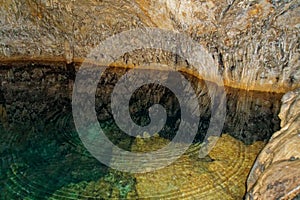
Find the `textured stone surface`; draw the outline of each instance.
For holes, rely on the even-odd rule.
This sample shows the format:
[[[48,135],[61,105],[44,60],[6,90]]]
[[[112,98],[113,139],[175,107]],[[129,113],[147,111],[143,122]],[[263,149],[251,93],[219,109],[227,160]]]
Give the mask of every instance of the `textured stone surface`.
[[[281,92],[285,92],[300,85],[299,42],[299,1],[295,0],[284,1],[262,0],[252,0],[222,1],[210,0],[205,1],[181,0],[152,0],[148,1],[142,0],[121,1],[101,0],[75,0],[69,1],[47,0],[0,0],[0,60],[21,59],[55,59],[69,62],[81,60],[101,41],[108,37],[126,30],[141,27],[157,27],[172,30],[188,35],[201,44],[212,54],[227,85],[243,88]],[[138,66],[147,65],[151,62],[157,62],[172,65],[179,65],[185,67],[189,65],[175,55],[157,50],[144,50],[125,54],[117,63]]]
[[[245,184],[246,178],[255,159],[257,154],[264,145],[262,142],[257,142],[252,145],[246,145],[228,135],[224,134],[218,141],[216,145],[205,159],[198,159],[199,145],[191,146],[187,152],[172,164],[162,169],[151,172],[139,174],[135,174],[136,182],[136,189],[139,199],[226,199],[242,199],[245,192]],[[145,141],[138,139],[133,143],[132,151],[145,152],[155,150],[157,147],[166,145],[169,141],[158,137],[154,137]]]
[[[247,182],[247,199],[291,199],[300,194],[300,118],[300,114],[299,110],[300,106],[300,91],[299,89],[295,91],[287,93],[282,99],[283,104],[279,115],[282,120],[281,126],[281,130],[275,133],[259,155],[252,169]]]
[[[29,119],[35,121],[39,121],[39,114],[46,115],[49,120],[54,116],[63,114],[71,111],[71,106],[67,104],[71,99],[72,92],[75,74],[76,71],[72,71],[72,65],[67,65],[64,63],[51,63],[35,65],[29,62],[25,62],[6,65],[0,65],[0,79],[2,82],[0,89],[0,106],[2,106],[2,113],[0,109],[0,121],[5,127],[10,123],[19,122],[23,122]],[[225,90],[227,94],[226,107],[227,112],[222,132],[226,132],[247,144],[251,144],[255,141],[267,141],[275,131],[279,130],[280,126],[280,121],[278,115],[280,108],[280,101],[282,94],[258,92],[246,91],[226,87]],[[179,111],[179,105],[174,95],[164,87],[156,87],[148,85],[140,89],[133,94],[130,108],[134,120],[139,123],[144,123],[149,122],[150,118],[148,117],[146,109],[156,101],[165,106],[170,118],[161,132],[161,136],[171,139],[175,134],[178,127]],[[127,69],[110,67],[106,70],[99,81],[96,97],[98,120],[103,121],[112,120],[112,113],[110,107],[111,100],[110,96],[116,84],[121,76],[127,72]],[[207,87],[203,81],[199,81],[196,77],[183,73],[195,90],[201,110],[200,120],[198,134],[195,141],[202,141],[209,127],[211,111],[211,101]],[[55,103],[50,101],[43,93],[57,97],[65,107],[63,111],[57,110],[49,112]],[[118,138],[115,134],[110,134],[112,140],[117,142]],[[138,83],[143,80],[133,79],[132,82]],[[87,86],[83,89],[90,91],[91,86]],[[153,70],[152,73],[157,74],[159,70]],[[38,96],[41,101],[34,101]],[[123,106],[121,103],[117,106]],[[33,98],[26,98],[28,96]]]

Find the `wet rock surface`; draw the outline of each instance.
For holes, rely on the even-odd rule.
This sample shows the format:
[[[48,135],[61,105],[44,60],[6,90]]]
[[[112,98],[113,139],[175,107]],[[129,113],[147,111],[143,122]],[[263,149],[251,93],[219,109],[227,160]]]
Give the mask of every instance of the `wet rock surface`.
[[[300,151],[299,147],[300,143],[300,125],[299,121],[300,95],[300,89],[285,94],[282,99],[283,104],[279,115],[281,119],[281,130],[275,133],[259,155],[252,169],[247,182],[247,199],[295,199],[299,198],[300,191],[299,186],[300,188]]]

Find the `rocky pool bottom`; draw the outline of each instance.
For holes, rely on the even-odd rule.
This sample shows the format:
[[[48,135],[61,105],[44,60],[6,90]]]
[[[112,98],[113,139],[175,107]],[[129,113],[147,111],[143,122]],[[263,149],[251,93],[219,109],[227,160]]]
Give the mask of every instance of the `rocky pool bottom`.
[[[78,64],[50,63],[45,64],[29,63],[24,62],[15,64],[1,64],[0,71],[0,151],[1,159],[0,182],[0,199],[138,199],[142,198],[163,199],[189,198],[200,199],[242,199],[245,193],[246,178],[257,155],[272,134],[279,129],[280,120],[277,116],[280,109],[280,101],[282,94],[254,92],[229,88],[225,88],[227,98],[225,123],[222,131],[223,135],[208,156],[202,159],[198,159],[198,150],[209,126],[210,118],[210,98],[205,83],[190,75],[182,73],[190,81],[198,96],[201,113],[198,131],[193,143],[187,152],[175,162],[165,168],[152,172],[137,174],[125,173],[110,169],[94,158],[83,145],[77,133],[73,122],[71,101],[72,91]],[[145,139],[130,137],[122,132],[114,122],[110,107],[110,96],[116,83],[130,69],[118,68],[107,68],[99,80],[96,96],[96,111],[99,122],[108,138],[116,145],[126,150],[136,152],[143,152],[156,150],[168,143],[176,134],[180,120],[180,109],[177,99],[171,91],[158,84],[145,85],[134,93],[129,103],[132,119],[141,126],[150,122],[147,110],[158,98],[159,103],[165,107],[167,112],[167,123],[160,132],[151,138]],[[112,156],[111,162],[115,162]]]

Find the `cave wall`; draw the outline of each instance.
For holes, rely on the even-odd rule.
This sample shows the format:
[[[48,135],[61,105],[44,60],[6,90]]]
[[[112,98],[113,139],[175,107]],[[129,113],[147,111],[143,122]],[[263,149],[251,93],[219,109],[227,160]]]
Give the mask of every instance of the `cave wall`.
[[[226,85],[235,87],[266,91],[285,92],[300,86],[299,35],[300,21],[299,16],[300,12],[299,1],[293,0],[284,1],[268,0],[222,0],[218,1],[214,0],[201,1],[187,0],[152,0],[148,1],[142,0],[121,1],[101,0],[11,0],[0,0],[0,62],[23,59],[42,60],[62,60],[67,62],[82,61],[86,56],[97,44],[112,35],[135,28],[154,27],[171,30],[186,34],[204,46],[212,55]],[[190,64],[169,53],[158,50],[147,50],[128,53],[115,62],[121,65],[141,66],[153,62],[171,65],[179,65],[185,67]]]
[[[247,185],[247,193],[246,200],[273,199],[298,199],[300,195],[300,147],[300,114],[299,110],[300,106],[300,89],[288,93],[283,96],[281,110],[279,116],[281,119],[281,130],[274,133],[268,144],[263,149],[256,160],[248,178]]]

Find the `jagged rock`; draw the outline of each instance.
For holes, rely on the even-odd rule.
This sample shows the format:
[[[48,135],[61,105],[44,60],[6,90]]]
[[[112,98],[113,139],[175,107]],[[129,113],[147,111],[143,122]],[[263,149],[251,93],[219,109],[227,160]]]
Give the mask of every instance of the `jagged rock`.
[[[298,90],[285,94],[282,100],[283,104],[279,115],[281,119],[281,130],[275,133],[259,155],[252,169],[247,182],[247,199],[291,199],[300,194],[300,118],[300,114],[299,110],[300,106],[300,88]]]
[[[0,61],[27,59],[38,60],[61,60],[69,63],[73,61],[82,61],[95,46],[108,37],[121,32],[135,28],[148,27],[156,27],[176,31],[190,36],[205,47],[212,55],[224,80],[225,84],[240,88],[280,92],[285,92],[300,86],[299,60],[299,15],[300,9],[298,0],[285,1],[257,0],[219,1],[215,0],[201,1],[179,0],[170,1],[142,0],[120,1],[100,0],[80,0],[66,1],[46,0],[42,1],[14,0],[5,1],[1,0],[0,33],[1,37],[0,48]],[[141,50],[125,53],[115,64],[139,66],[154,63],[166,64],[170,66],[176,65],[185,68],[189,65],[185,60],[168,52],[153,50]]]

